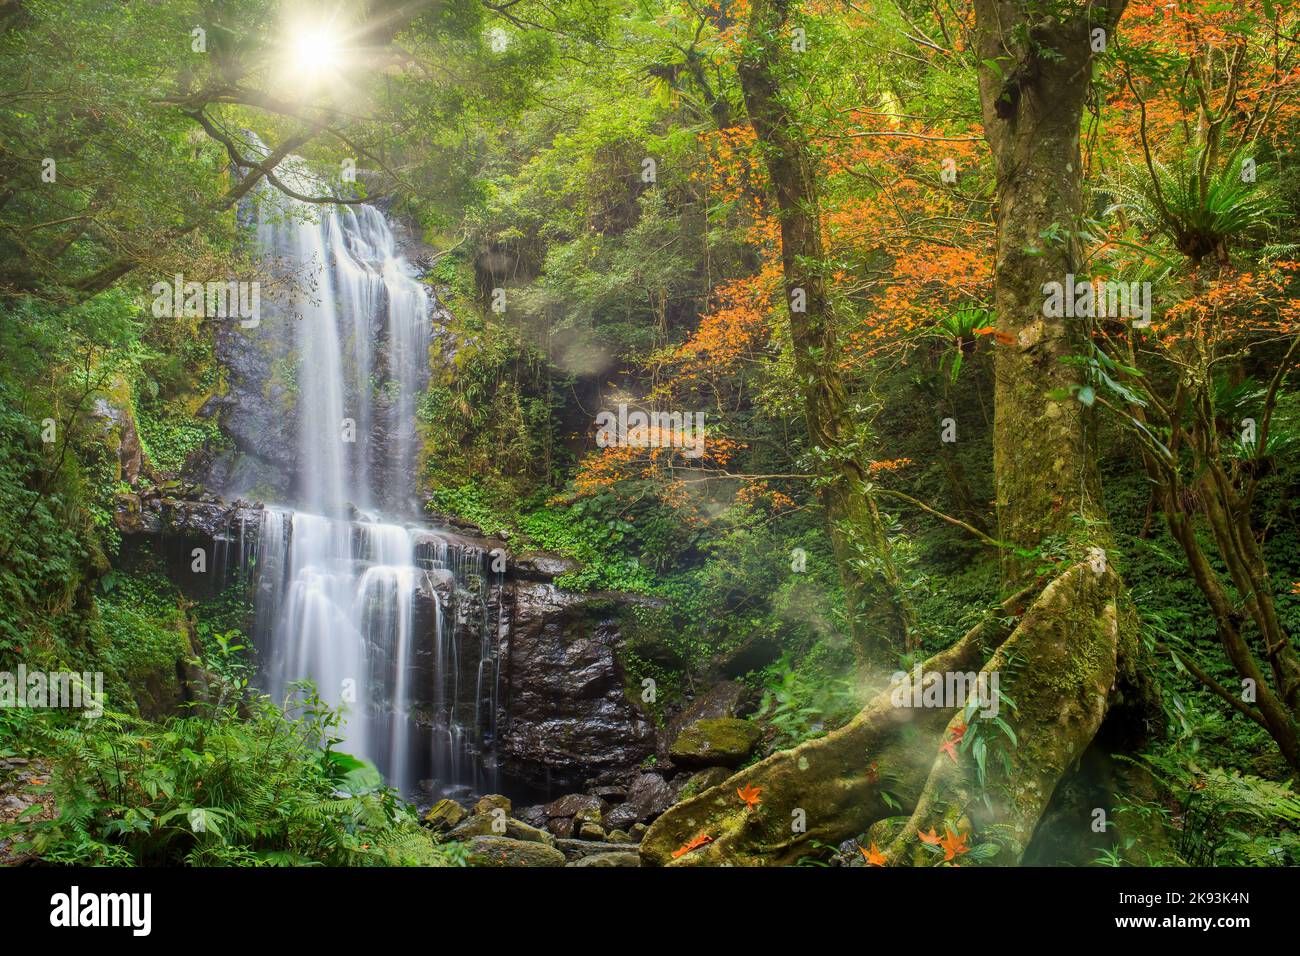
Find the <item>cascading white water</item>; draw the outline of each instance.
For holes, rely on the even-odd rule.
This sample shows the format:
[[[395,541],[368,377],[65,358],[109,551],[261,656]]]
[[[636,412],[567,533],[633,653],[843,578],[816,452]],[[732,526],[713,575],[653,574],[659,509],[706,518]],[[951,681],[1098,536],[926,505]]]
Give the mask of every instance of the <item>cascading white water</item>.
[[[460,661],[455,621],[444,610],[434,575],[450,573],[452,586],[483,588],[482,555],[475,555],[473,574],[444,542],[422,557],[416,543],[430,537],[428,530],[379,518],[380,512],[397,517],[414,514],[414,481],[417,455],[416,400],[425,383],[430,334],[431,297],[398,250],[385,216],[369,205],[320,206],[293,199],[268,186],[259,193],[255,213],[258,245],[269,267],[293,272],[292,345],[296,355],[297,451],[294,507],[266,507],[259,535],[256,628],[266,690],[281,701],[303,680],[313,681],[322,700],[345,711],[342,748],[375,762],[391,784],[410,793],[423,773],[441,787],[473,783],[478,764],[466,754],[466,733],[458,713]],[[325,190],[300,161],[290,159],[279,174],[296,192],[320,195]],[[492,679],[488,708],[495,708],[496,664],[486,626],[476,667]],[[481,697],[474,704],[474,729],[490,726],[494,715],[480,713]],[[416,613],[420,600],[433,607],[419,628]],[[432,702],[418,718],[414,710],[422,699]],[[420,668],[420,648],[433,659]]]

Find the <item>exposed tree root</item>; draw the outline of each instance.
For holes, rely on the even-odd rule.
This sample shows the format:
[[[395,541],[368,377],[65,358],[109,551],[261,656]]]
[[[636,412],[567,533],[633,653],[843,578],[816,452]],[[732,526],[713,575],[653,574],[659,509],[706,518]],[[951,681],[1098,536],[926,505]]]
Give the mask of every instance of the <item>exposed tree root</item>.
[[[880,693],[847,725],[827,736],[774,755],[738,773],[719,786],[671,808],[648,830],[640,849],[647,863],[662,865],[782,865],[865,831],[874,821],[911,813],[883,852],[891,865],[927,865],[945,861],[945,853],[927,849],[917,831],[964,835],[966,850],[988,843],[979,853],[954,852],[954,863],[1018,864],[1060,780],[1079,760],[1114,706],[1146,708],[1149,687],[1136,667],[1135,618],[1117,574],[1080,561],[1044,587],[1009,635],[997,618],[985,621],[952,647],[926,661],[925,672],[997,671],[1001,692],[1017,706],[1002,701],[999,715],[1015,731],[1015,744],[989,720],[976,717],[969,728],[960,709],[895,707],[888,691]],[[762,787],[761,806],[749,810],[735,791],[743,785]],[[981,784],[973,743],[976,734],[984,740],[985,778]],[[1003,607],[1013,612],[1033,588],[1010,599]],[[704,837],[708,841],[674,858],[674,853]],[[1093,821],[1084,816],[1077,825],[1087,829]]]
[[[882,691],[847,724],[833,733],[772,756],[735,774],[723,784],[676,805],[655,822],[642,840],[641,853],[647,863],[658,865],[785,865],[817,850],[817,844],[833,844],[865,830],[874,820],[900,812],[898,807],[915,805],[952,712],[940,709],[894,707],[889,691]],[[951,647],[927,660],[924,671],[976,671],[1011,632],[1003,615],[1016,616],[1036,589],[1030,586],[1002,603],[1002,615],[989,616]],[[762,787],[761,806],[751,811],[738,797],[736,788],[747,785]],[[673,853],[702,835],[710,841],[674,859]]]

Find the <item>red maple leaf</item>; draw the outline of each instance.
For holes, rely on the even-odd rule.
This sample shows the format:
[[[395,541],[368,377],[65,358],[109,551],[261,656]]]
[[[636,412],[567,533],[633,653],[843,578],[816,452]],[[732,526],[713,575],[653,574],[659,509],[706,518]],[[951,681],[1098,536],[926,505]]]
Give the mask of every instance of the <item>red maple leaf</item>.
[[[763,788],[751,785],[747,785],[742,788],[737,788],[737,793],[740,798],[748,807],[751,810],[756,810],[761,802],[760,797]]]
[[[973,330],[975,335],[992,335],[999,344],[1008,345],[1015,344],[1016,338],[1012,334],[998,330],[991,326]]]
[[[951,736],[941,744],[941,750],[949,755],[955,764],[957,760],[956,746],[962,742],[968,725],[960,723],[952,728],[950,732]]]
[[[868,865],[882,867],[887,863],[887,858],[879,852],[878,847],[873,840],[869,851],[859,846],[859,849],[865,858]]]
[[[953,861],[957,855],[968,853],[970,848],[965,845],[967,834],[955,834],[949,827],[945,826],[946,837],[938,843],[945,851],[944,861]]]
[[[701,833],[678,849],[672,853],[672,858],[676,859],[696,849],[713,841],[714,838],[704,833]]]

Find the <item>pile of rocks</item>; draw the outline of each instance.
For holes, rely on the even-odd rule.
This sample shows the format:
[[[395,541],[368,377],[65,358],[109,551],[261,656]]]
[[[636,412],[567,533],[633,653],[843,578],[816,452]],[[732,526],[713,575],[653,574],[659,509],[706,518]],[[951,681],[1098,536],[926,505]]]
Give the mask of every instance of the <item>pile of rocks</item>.
[[[645,767],[616,782],[590,787],[588,792],[573,792],[543,804],[514,808],[507,796],[483,796],[471,809],[452,799],[439,800],[426,814],[423,821],[447,840],[465,842],[472,866],[640,866],[638,845],[651,822],[676,802],[725,783],[757,747],[762,733],[756,723],[739,718],[748,691],[741,685],[728,681],[714,686],[675,717],[660,734],[653,767]]]
[[[425,815],[424,822],[442,835],[445,840],[465,843],[470,865],[483,867],[548,866],[640,866],[640,860],[635,843],[640,836],[618,831],[608,835],[600,822],[599,798],[575,795],[553,802],[573,811],[568,822],[581,813],[583,817],[583,839],[559,838],[553,832],[512,816],[512,802],[503,795],[490,795],[480,798],[470,810],[450,798],[439,801]],[[539,806],[520,811],[520,815],[537,821]]]

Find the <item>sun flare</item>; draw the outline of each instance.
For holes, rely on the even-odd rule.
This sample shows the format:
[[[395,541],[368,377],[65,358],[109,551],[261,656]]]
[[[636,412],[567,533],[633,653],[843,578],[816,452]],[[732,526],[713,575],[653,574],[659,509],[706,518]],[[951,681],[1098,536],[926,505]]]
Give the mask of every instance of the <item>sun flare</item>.
[[[341,38],[330,26],[321,25],[303,29],[297,35],[292,46],[292,57],[295,68],[308,73],[319,74],[338,68],[342,61],[342,45]]]
[[[340,85],[348,65],[348,46],[345,33],[334,22],[315,20],[292,23],[286,31],[282,70],[283,80],[288,88],[295,89],[301,94],[320,94],[323,88]]]

